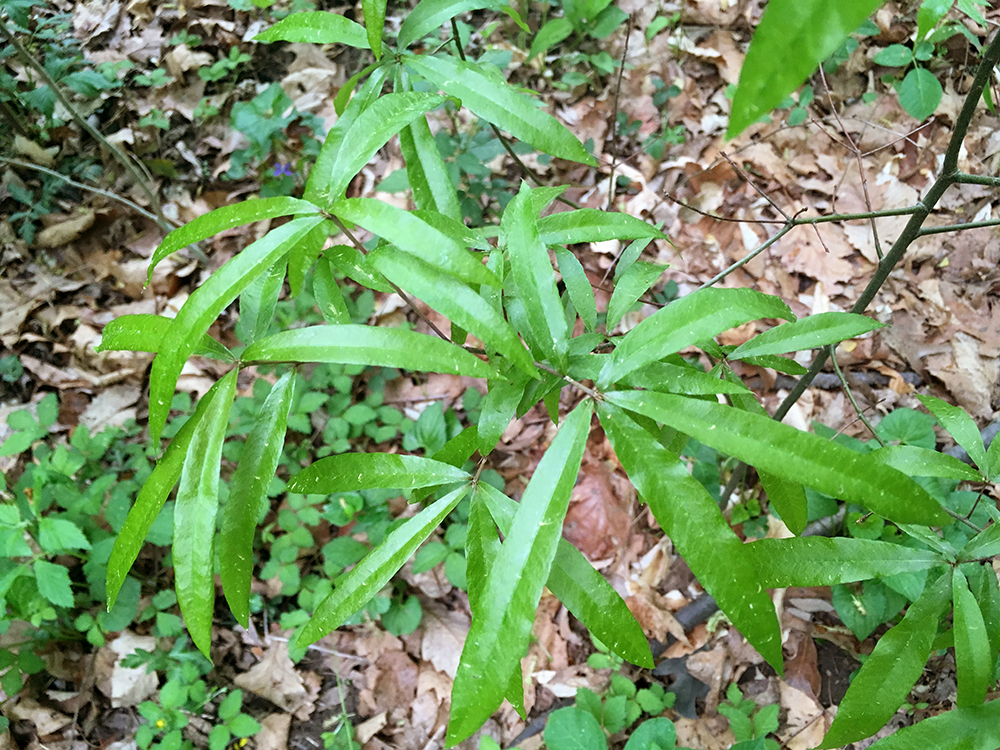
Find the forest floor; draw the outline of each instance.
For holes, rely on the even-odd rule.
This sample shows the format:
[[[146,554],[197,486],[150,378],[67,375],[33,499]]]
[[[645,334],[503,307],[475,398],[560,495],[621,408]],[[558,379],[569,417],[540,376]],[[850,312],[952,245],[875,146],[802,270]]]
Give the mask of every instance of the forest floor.
[[[761,2],[705,0],[654,3],[619,0],[629,19],[603,40],[575,39],[527,61],[531,39],[502,13],[481,11],[463,16],[473,47],[538,96],[603,163],[599,171],[524,154],[524,164],[583,206],[623,211],[662,226],[672,242],[652,242],[642,259],[669,266],[647,302],[625,315],[624,331],[673,297],[689,293],[765,241],[789,215],[890,209],[913,204],[933,180],[964,97],[977,52],[964,36],[953,37],[933,68],[946,92],[932,117],[920,124],[904,112],[872,58],[879,50],[909,38],[915,27],[913,4],[887,4],[873,17],[877,29],[835,69],[810,80],[813,92],[727,143],[728,88],[736,83]],[[63,443],[83,424],[92,435],[120,426],[134,445],[147,415],[146,382],[151,355],[95,353],[104,324],[125,313],[173,314],[204,278],[267,229],[266,222],[225,232],[203,244],[208,263],[180,252],[162,261],[146,286],[146,265],[164,233],[149,216],[150,202],[110,156],[68,118],[44,141],[5,135],[0,192],[0,334],[5,376],[0,383],[0,445],[13,431],[6,418],[56,393],[59,413],[47,439]],[[272,21],[266,11],[230,0],[56,2],[38,18],[62,18],[87,66],[132,62],[126,85],[73,99],[106,139],[145,162],[166,216],[184,223],[219,206],[259,195],[301,191],[302,170],[320,134],[336,119],[332,97],[364,63],[355,50],[249,41]],[[785,640],[786,674],[779,678],[724,620],[676,616],[703,593],[628,483],[599,431],[590,442],[563,532],[622,593],[650,638],[667,646],[655,671],[621,665],[622,674],[641,689],[658,683],[678,696],[672,710],[680,746],[716,750],[737,740],[720,710],[732,682],[758,707],[780,706],[772,737],[791,750],[815,747],[830,723],[851,674],[885,627],[860,640],[838,617],[828,589],[791,589],[777,594]],[[451,686],[469,619],[467,600],[440,563],[421,573],[406,565],[395,588],[420,602],[420,627],[397,636],[373,619],[337,630],[293,663],[281,617],[299,606],[275,568],[254,587],[266,602],[249,633],[237,626],[219,601],[211,686],[244,689],[244,708],[264,727],[250,741],[257,750],[315,750],[345,720],[368,749],[429,750],[442,747]],[[840,346],[836,356],[872,422],[898,408],[920,408],[913,393],[931,393],[967,409],[983,427],[995,418],[1000,375],[1000,236],[994,227],[919,239],[868,309],[890,328]],[[134,706],[154,698],[168,666],[151,682],[120,664],[134,646],[153,650],[152,620],[136,621],[98,650],[80,636],[48,642],[44,669],[2,705],[12,727],[2,742],[28,750],[128,750],[142,721]],[[875,269],[877,247],[889,247],[907,219],[868,220],[798,227],[726,279],[725,285],[750,287],[783,298],[798,316],[849,309]],[[554,597],[544,594],[524,661],[526,722],[506,704],[483,729],[503,747],[538,748],[546,711],[569,702],[580,687],[605,692],[613,669],[603,667],[587,634]],[[438,112],[439,142],[460,175],[466,200],[487,219],[515,190],[522,174],[488,130]],[[466,392],[484,384],[442,374],[419,380],[397,374],[376,387],[412,425],[431,404],[463,420],[469,407]],[[546,416],[534,410],[509,426],[491,463],[515,498],[528,479],[554,429]],[[806,431],[816,422],[861,439],[871,438],[832,370],[802,396],[784,421]],[[934,660],[891,729],[949,709],[956,695],[952,658]],[[365,168],[348,193],[411,207],[395,140]],[[986,186],[960,185],[948,190],[930,225],[1000,217],[1000,198]],[[995,174],[1000,156],[1000,128],[984,104],[975,114],[959,163],[966,172]],[[574,247],[605,309],[618,241]],[[795,378],[745,365],[738,371],[772,413]],[[782,534],[780,522],[759,511],[749,487],[732,502],[746,518],[739,532]],[[409,314],[395,295],[378,294],[356,306],[372,322],[391,326]],[[180,390],[201,396],[222,371],[213,360],[193,359],[179,380]],[[89,189],[63,185],[23,162],[64,172],[146,208],[145,214]],[[33,453],[0,456],[8,500]],[[192,715],[184,737],[205,748],[214,718]],[[740,344],[766,326],[756,321],[721,335],[724,344]],[[325,521],[312,528],[314,552],[340,534]],[[375,387],[363,373],[347,389],[359,404]],[[161,550],[139,562],[169,584]],[[211,331],[224,343],[233,339],[234,310]],[[18,198],[26,193],[44,198],[44,210],[31,213]],[[8,56],[9,75],[24,82],[25,67]],[[360,5],[326,8],[360,19]],[[404,11],[390,6],[389,28],[397,28]],[[250,398],[254,379],[249,373],[238,386]],[[285,319],[307,314],[288,301]]]

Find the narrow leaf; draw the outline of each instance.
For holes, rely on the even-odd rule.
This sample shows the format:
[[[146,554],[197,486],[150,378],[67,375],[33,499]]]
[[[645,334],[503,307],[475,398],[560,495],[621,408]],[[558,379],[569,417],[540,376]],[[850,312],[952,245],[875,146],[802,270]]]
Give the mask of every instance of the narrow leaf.
[[[350,182],[386,143],[404,127],[427,112],[436,108],[446,99],[442,96],[418,92],[387,93],[378,98],[359,114],[344,137],[343,142],[331,167],[325,192],[331,199],[340,199]]]
[[[401,151],[405,161],[408,179],[412,189],[414,202],[418,209],[431,209],[458,221],[462,221],[462,214],[456,190],[430,129],[426,117],[418,117],[399,132]],[[416,9],[407,18],[411,18]]]
[[[958,559],[962,561],[983,560],[1000,554],[1000,523],[993,523],[986,529],[969,540],[961,551]]]
[[[181,427],[145,481],[116,539],[108,562],[107,583],[107,607],[109,612],[114,605],[121,587],[141,548],[149,531],[180,476],[185,458],[195,429],[205,417],[208,408],[219,391],[221,380],[215,383],[198,402],[193,413]]]
[[[341,289],[333,272],[333,265],[326,257],[320,259],[313,276],[313,294],[322,315],[327,324],[334,325],[350,324],[352,320]]]
[[[525,373],[535,378],[539,377],[534,361],[515,331],[497,310],[468,286],[429,262],[415,256],[386,247],[372,253],[368,256],[373,266],[388,278],[429,305],[465,330],[476,336],[489,347],[508,359]]]
[[[476,257],[451,238],[410,212],[373,199],[357,198],[340,201],[331,209],[340,218],[358,224],[403,250],[470,284],[498,285],[498,280]]]
[[[544,54],[547,50],[569,37],[573,30],[572,24],[565,18],[557,18],[547,21],[539,30],[533,40],[529,51],[528,60],[540,54]]]
[[[552,592],[585,627],[614,653],[633,664],[649,667],[653,663],[648,641],[640,626],[619,594],[582,554],[578,549],[565,539],[560,539],[546,585]],[[508,535],[518,505],[506,495],[481,482],[480,490],[488,505],[492,518],[503,533]]]
[[[258,414],[244,445],[224,510],[220,538],[220,571],[224,593],[235,618],[244,627],[248,627],[250,590],[252,579],[254,534],[262,504],[265,500],[267,488],[275,473],[284,443],[287,420],[294,384],[292,373],[288,372],[273,386]]]
[[[386,7],[386,0],[362,0],[362,5],[368,42],[376,60],[381,59],[382,49],[382,34],[385,23]]]
[[[304,11],[291,14],[256,36],[253,41],[264,42],[274,42],[281,41],[297,43],[340,44],[362,49],[369,49],[370,45],[364,27],[336,13],[324,11]]]
[[[869,454],[872,458],[896,469],[910,476],[947,478],[963,481],[982,481],[982,476],[973,469],[952,456],[927,449],[909,445],[891,445],[874,451]]]
[[[836,51],[852,32],[882,4],[882,0],[840,0],[834,4],[827,0],[773,0],[768,5],[754,35],[743,66],[733,102],[727,136],[732,139],[761,116],[767,114],[803,83],[814,72],[818,65]]]
[[[602,404],[599,410],[601,422],[620,462],[644,501],[649,504],[654,516],[700,582],[743,635],[780,674],[782,670],[781,635],[773,604],[755,573],[750,555],[722,515],[717,505],[702,485],[692,477],[686,466],[626,414],[618,409]],[[718,564],[720,558],[728,561],[724,567]]]
[[[482,597],[488,572],[492,569],[501,546],[497,531],[497,527],[482,496],[483,488],[489,486],[486,482],[479,482],[472,496],[469,509],[469,520],[466,547],[467,568],[466,573],[468,588],[469,607],[473,617],[478,618],[483,616],[484,603]]]
[[[985,472],[989,470],[987,455],[980,432],[975,422],[969,414],[963,410],[933,396],[917,395],[917,398],[937,419],[961,447],[965,449],[969,456],[980,469]]]
[[[717,403],[646,391],[642,392],[613,392],[605,395],[608,401],[668,425],[726,454],[794,482],[800,482],[828,495],[859,504],[898,523],[942,526],[950,523],[951,519],[922,487],[901,472],[838,444],[780,423],[761,415],[744,412]]]
[[[501,229],[510,259],[512,277],[536,341],[552,364],[564,372],[567,365],[569,332],[556,285],[555,273],[547,249],[539,240],[537,228],[528,186],[523,181],[518,195],[506,206],[501,222]]]
[[[929,550],[915,549],[888,542],[848,538],[801,537],[786,539],[764,539],[748,543],[745,548],[765,588],[805,587],[824,586],[890,576],[947,564],[940,556]]]
[[[473,620],[463,651],[453,688],[451,714],[446,742],[451,746],[474,733],[503,700],[513,672],[527,649],[536,609],[561,536],[562,524],[580,465],[593,413],[591,403],[587,400],[570,413],[538,465],[523,495],[507,536],[485,582],[482,599],[490,604],[483,617]]]
[[[372,597],[386,585],[407,560],[458,504],[470,489],[465,485],[433,503],[389,533],[382,543],[375,548],[341,579],[332,593],[321,602],[315,613],[298,635],[297,643],[302,646],[310,644],[333,631],[370,601]]]
[[[336,245],[324,250],[323,255],[337,270],[361,286],[370,289],[387,293],[391,293],[395,290],[386,279],[371,266],[367,255],[363,255],[357,248],[345,245]]]
[[[667,362],[653,362],[623,377],[619,382],[627,386],[687,395],[738,394],[750,394],[749,388],[739,382],[732,382],[701,371],[689,366],[684,366]],[[591,379],[596,379],[599,373],[595,373]]]
[[[955,569],[953,579],[954,625],[954,642],[957,677],[957,707],[964,708],[982,704],[992,681],[994,659],[983,616],[976,598],[969,588],[968,582],[961,569]],[[990,569],[987,574],[996,575]]]
[[[501,436],[515,416],[515,412],[525,392],[525,388],[529,380],[522,372],[511,373],[511,380],[501,379],[490,382],[488,392],[481,404],[478,426],[478,449],[482,456],[488,456],[496,446]]]
[[[168,414],[177,379],[184,364],[203,335],[222,312],[256,277],[272,265],[323,219],[319,216],[295,219],[273,230],[240,252],[214,273],[190,295],[179,311],[164,338],[160,354],[154,359],[150,378],[149,429],[151,442],[157,444]],[[250,205],[265,201],[251,201]]]
[[[460,99],[465,107],[477,115],[537,149],[556,157],[595,166],[597,162],[569,130],[550,115],[536,107],[533,101],[522,95],[504,81],[499,71],[471,61],[462,61],[450,56],[424,56],[402,55],[401,59],[410,68],[445,92]]]
[[[560,272],[573,305],[582,320],[587,331],[593,331],[596,327],[597,313],[593,289],[582,265],[572,252],[560,246],[556,246],[555,252]]]
[[[284,281],[287,264],[287,257],[283,257],[252,281],[239,296],[239,317],[235,327],[236,336],[245,344],[251,343],[266,334],[274,317],[274,312]]]
[[[668,240],[667,235],[647,222],[625,213],[612,212],[586,208],[556,213],[542,218],[538,221],[538,230],[541,241],[547,245],[559,244],[563,245],[587,242],[595,242],[615,239],[626,240],[651,238]]]
[[[412,44],[464,12],[488,8],[497,8],[496,0],[421,0],[406,16],[400,29],[397,39],[397,48],[403,51]]]
[[[642,262],[635,262],[616,281],[610,302],[607,310],[606,329],[610,334],[621,319],[632,307],[642,295],[646,293],[657,281],[666,269],[664,265]]]
[[[288,483],[289,491],[304,494],[325,494],[372,489],[395,489],[404,490],[448,484],[468,480],[469,476],[467,472],[443,462],[417,456],[379,453],[349,453],[326,457],[315,462],[294,476]]]
[[[214,577],[214,542],[219,496],[219,479],[222,450],[235,390],[238,369],[234,369],[221,379],[219,389],[206,410],[205,416],[195,427],[182,469],[176,497],[172,553],[175,585],[179,607],[193,642],[205,656],[209,657],[215,596]]]
[[[869,746],[869,750],[911,750],[922,748],[944,748],[955,747],[956,739],[961,738],[963,748],[990,750],[1000,746],[1000,700],[995,700],[979,706],[953,709],[922,720],[911,726],[900,728],[890,735]]]
[[[288,277],[291,296],[296,298],[301,291],[305,278],[306,272],[313,266],[320,254],[326,241],[332,232],[334,224],[330,221],[324,221],[315,227],[299,242],[295,244],[289,252],[288,265]]]
[[[101,342],[94,351],[119,350],[159,353],[163,341],[172,323],[172,319],[157,315],[147,314],[122,315],[107,324],[103,329]],[[229,362],[236,362],[236,357],[228,349],[209,335],[204,334],[192,354],[211,357]]]
[[[402,329],[350,324],[335,326],[320,325],[294,329],[274,334],[247,347],[242,358],[244,362],[321,362],[390,367],[481,377],[491,377],[496,374],[490,365],[457,345],[436,337]]]
[[[724,289],[708,288],[683,297],[645,319],[622,338],[615,351],[613,360],[597,385],[605,388],[634,370],[730,329],[755,319],[768,318],[795,319],[790,310],[780,299],[748,289]]]
[[[192,244],[235,227],[259,221],[297,214],[318,214],[320,209],[309,201],[286,197],[275,197],[248,201],[221,207],[196,218],[168,234],[152,256],[147,272],[147,284],[151,281],[154,268],[165,257]]]
[[[747,356],[756,356],[780,354],[836,344],[874,330],[885,327],[885,325],[862,315],[836,312],[828,312],[814,315],[775,327],[751,339],[737,348],[729,355],[729,359],[741,359]]]
[[[339,114],[337,121],[329,130],[311,171],[304,190],[304,199],[327,208],[339,197],[330,193],[329,189],[335,178],[334,165],[338,159],[345,139],[362,113],[380,97],[384,82],[389,72],[388,66],[379,66],[371,70],[369,77],[356,95],[354,95]],[[352,78],[341,90],[351,93],[356,78]],[[341,100],[339,93],[334,106]]]

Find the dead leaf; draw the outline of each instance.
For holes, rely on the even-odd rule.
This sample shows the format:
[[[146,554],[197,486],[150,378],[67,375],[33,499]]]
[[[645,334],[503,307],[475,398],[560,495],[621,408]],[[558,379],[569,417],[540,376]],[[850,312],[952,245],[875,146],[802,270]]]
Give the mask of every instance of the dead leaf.
[[[56,158],[60,150],[58,146],[53,146],[49,148],[43,148],[35,142],[20,135],[15,135],[14,148],[15,152],[26,157],[38,165],[46,167],[51,167],[55,164]]]
[[[95,435],[106,427],[115,426],[123,426],[130,419],[135,419],[137,415],[135,405],[141,395],[141,388],[136,385],[116,385],[101,391],[80,416],[80,423],[87,427],[91,435]]]
[[[253,738],[254,750],[286,750],[292,715],[285,713],[273,713],[260,719],[261,729]]]
[[[431,662],[436,669],[446,674],[454,680],[465,640],[470,624],[468,616],[463,612],[445,607],[437,602],[421,598],[421,605],[423,609],[421,648],[421,657]]]
[[[4,709],[4,713],[12,720],[21,721],[30,721],[34,724],[37,735],[41,737],[52,734],[73,722],[72,719],[68,716],[44,706],[32,698],[24,697]]]
[[[313,712],[316,693],[308,690],[302,676],[295,668],[289,656],[287,642],[274,640],[264,652],[263,658],[246,673],[236,675],[233,679],[234,684],[266,699],[301,720],[305,720]]]
[[[96,687],[110,699],[112,707],[125,707],[136,706],[158,690],[159,679],[155,672],[147,673],[145,666],[134,668],[123,667],[121,663],[124,658],[132,654],[138,649],[152,652],[156,651],[156,639],[149,636],[139,636],[127,630],[98,651],[94,664]]]
[[[47,227],[38,232],[35,238],[35,247],[54,248],[63,246],[77,239],[94,224],[95,213],[89,209],[82,209],[78,215]]]

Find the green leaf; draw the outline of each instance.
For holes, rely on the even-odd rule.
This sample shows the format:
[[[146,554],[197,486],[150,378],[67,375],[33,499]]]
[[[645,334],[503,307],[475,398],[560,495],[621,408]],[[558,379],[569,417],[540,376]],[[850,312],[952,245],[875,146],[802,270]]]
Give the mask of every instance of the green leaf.
[[[458,504],[468,492],[468,486],[463,486],[431,504],[415,516],[407,520],[388,534],[382,543],[375,548],[353,568],[341,578],[333,592],[321,602],[315,613],[296,638],[298,646],[308,645],[331,632],[370,601],[373,595],[382,589],[416,550]]]
[[[567,18],[555,18],[546,22],[539,30],[532,41],[527,60],[544,53],[549,49],[569,37],[573,30],[573,26]]]
[[[444,272],[436,264],[386,246],[370,254],[369,258],[373,266],[387,278],[425,302],[450,320],[475,336],[533,378],[539,377],[534,361],[514,330],[504,317],[483,298],[465,284]]]
[[[589,712],[575,706],[570,706],[554,711],[548,718],[543,736],[546,747],[552,750],[607,750],[608,745],[606,736],[600,724]]]
[[[119,350],[159,353],[162,342],[172,323],[172,319],[157,315],[147,314],[133,314],[121,316],[109,322],[103,330],[101,343],[95,347],[95,351]],[[229,350],[210,336],[205,333],[192,353],[198,355],[211,357],[229,362],[236,362],[236,357]]]
[[[262,274],[256,277],[239,296],[239,318],[235,327],[236,336],[245,344],[249,344],[266,335],[274,316],[274,312],[284,281],[288,257],[283,257]]]
[[[627,661],[640,666],[650,667],[653,663],[649,644],[640,626],[621,597],[575,546],[564,539],[560,539],[546,585],[577,619],[611,651]],[[479,490],[488,506],[493,520],[506,537],[518,507],[516,503],[504,494],[484,483],[479,483]]]
[[[501,379],[490,383],[488,392],[481,404],[478,426],[478,451],[485,457],[490,454],[515,415],[516,409],[522,398],[529,380],[523,373],[513,373],[510,381]]]
[[[569,331],[556,286],[555,273],[546,247],[540,242],[528,186],[523,181],[518,195],[506,206],[501,222],[501,232],[510,258],[512,278],[516,287],[517,295],[524,307],[527,320],[535,341],[551,364],[564,371],[568,363],[568,349]]]
[[[497,4],[494,0],[421,0],[406,16],[400,29],[397,39],[397,48],[404,51],[407,47],[462,13],[485,8],[496,8]]]
[[[386,7],[386,0],[362,0],[362,5],[368,42],[377,61],[381,58],[382,50],[382,34],[385,23]]]
[[[780,674],[782,670],[781,635],[773,604],[755,573],[751,557],[720,512],[718,506],[702,485],[691,476],[685,463],[665,448],[625,413],[604,403],[599,408],[601,423],[623,467],[644,501],[649,504],[654,516],[705,589],[713,596],[721,608],[743,635]],[[724,567],[717,564],[720,559],[728,560]]]
[[[406,490],[465,481],[469,479],[468,473],[458,468],[442,462],[417,456],[376,453],[348,453],[328,457],[318,460],[294,476],[288,483],[288,491],[305,494],[324,494],[371,489],[393,489]]]
[[[993,682],[993,666],[995,654],[991,653],[991,647],[983,616],[976,598],[970,590],[967,580],[961,569],[955,569],[953,579],[954,625],[954,642],[958,689],[956,703],[959,708],[981,705],[985,700],[987,691]]]
[[[951,595],[951,575],[946,574],[925,588],[924,592],[908,609],[902,621],[879,639],[874,650],[855,677],[840,704],[837,715],[820,748],[835,748],[874,735],[890,719],[909,694],[912,687],[921,674],[930,652],[941,614]]]
[[[265,501],[267,488],[275,473],[284,443],[287,420],[294,384],[292,373],[288,372],[274,385],[256,416],[253,426],[246,439],[239,463],[231,481],[231,487],[223,513],[219,552],[221,579],[225,596],[235,617],[244,627],[248,627],[250,591],[253,565],[253,540],[261,505]]]
[[[412,213],[374,199],[356,198],[339,201],[331,210],[340,218],[358,224],[401,249],[435,266],[442,271],[470,284],[498,285],[499,281],[477,258],[453,239]]]
[[[165,257],[192,244],[235,227],[263,220],[298,214],[317,214],[320,209],[309,201],[286,197],[274,197],[247,201],[222,207],[196,218],[168,234],[152,256],[148,269],[147,284],[151,281],[154,268]]]
[[[624,240],[653,238],[668,240],[668,236],[647,222],[625,213],[612,212],[586,208],[552,214],[538,219],[538,230],[541,241],[547,245],[605,241],[613,239]]]
[[[561,536],[562,525],[582,458],[593,411],[590,401],[581,404],[569,414],[539,463],[522,497],[507,536],[485,582],[481,600],[490,604],[482,617],[472,620],[453,687],[451,714],[446,742],[450,746],[469,736],[479,728],[503,700],[513,672],[527,649],[536,609]]]
[[[607,310],[606,330],[610,333],[617,325],[620,320],[632,307],[642,295],[646,293],[658,280],[667,267],[662,265],[637,261],[630,265],[628,269],[617,279]]]
[[[330,201],[342,198],[349,183],[386,143],[404,127],[423,116],[425,112],[435,109],[447,99],[443,96],[417,92],[404,92],[383,94],[361,112],[347,131],[326,179],[328,184],[322,189]],[[382,0],[383,11],[386,3]]]
[[[935,397],[915,394],[922,404],[936,417],[938,421],[967,453],[977,466],[984,472],[990,470],[987,455],[980,432],[975,422],[969,414],[963,410]],[[982,478],[977,476],[970,481],[976,481]]]
[[[496,529],[496,525],[482,496],[483,488],[491,486],[484,482],[479,482],[471,499],[469,513],[469,523],[466,544],[467,567],[466,572],[470,612],[474,618],[482,617],[484,605],[482,597],[488,572],[493,567],[501,545]]]
[[[460,99],[465,107],[477,115],[537,149],[556,157],[595,166],[597,162],[569,130],[550,115],[537,108],[532,100],[522,95],[504,81],[496,69],[490,71],[482,64],[448,57],[401,55],[402,62],[443,91]]]
[[[969,16],[973,20],[977,23],[985,27],[988,23],[976,7],[977,4],[988,8],[987,0],[958,0],[958,5],[962,12]]]
[[[756,356],[780,354],[836,344],[874,330],[885,327],[885,325],[864,316],[850,313],[829,312],[814,315],[770,329],[739,346],[729,355],[729,359],[741,359],[747,356]]]
[[[555,250],[559,270],[574,308],[576,309],[587,331],[593,331],[596,327],[597,312],[593,289],[582,265],[572,252],[558,245]]]
[[[627,386],[687,395],[740,394],[750,394],[749,389],[740,382],[731,382],[688,366],[683,366],[666,362],[653,362],[626,375],[618,382]]]
[[[980,750],[990,750],[1000,745],[1000,700],[995,700],[979,706],[953,709],[922,720],[916,724],[903,728],[869,746],[869,750],[912,750],[916,748],[944,748],[959,747]]]
[[[109,612],[114,605],[120,589],[166,499],[181,475],[182,467],[195,429],[205,417],[208,408],[217,395],[222,381],[217,381],[198,402],[192,415],[181,427],[143,485],[116,539],[108,562],[107,585],[107,607]]]
[[[53,553],[61,552],[65,550],[76,549],[89,550],[92,546],[77,524],[70,520],[51,516],[45,516],[39,519],[39,529],[38,542],[40,547],[46,552]]]
[[[455,187],[447,171],[446,166],[429,127],[426,117],[417,117],[414,121],[402,129],[399,134],[400,148],[406,164],[406,172],[417,209],[427,209],[436,211],[460,222],[462,218],[462,213]],[[407,18],[407,22],[416,11],[415,9]]]
[[[478,377],[489,377],[496,374],[490,365],[455,344],[436,337],[402,329],[362,325],[346,324],[335,326],[312,326],[284,331],[260,340],[248,347],[243,354],[243,362],[320,362],[392,367]]]
[[[313,276],[313,294],[322,315],[327,324],[332,325],[350,324],[352,320],[341,289],[333,273],[333,266],[329,259],[325,257],[319,260]]]
[[[205,656],[209,658],[215,597],[214,574],[214,540],[219,497],[220,462],[239,369],[234,369],[221,379],[219,389],[207,407],[205,415],[195,427],[182,469],[176,497],[172,554],[176,592],[181,612],[193,642]]]
[[[941,84],[931,72],[923,68],[914,68],[907,73],[903,80],[898,86],[897,93],[900,104],[908,114],[918,120],[923,121],[933,114],[941,100],[943,95],[943,90]]]
[[[613,392],[605,394],[606,401],[646,416],[680,431],[715,449],[790,481],[802,483],[828,495],[859,504],[896,522],[942,526],[951,523],[950,518],[924,489],[904,474],[838,444],[774,421],[762,415],[743,412],[717,403],[646,391],[642,392]]]
[[[334,226],[332,221],[324,221],[315,227],[299,242],[295,244],[289,252],[288,263],[288,273],[289,285],[292,297],[297,297],[301,291],[305,278],[306,272],[313,266],[323,249],[324,244],[330,235]]]
[[[954,457],[928,449],[907,445],[890,446],[873,451],[869,454],[873,459],[892,467],[910,476],[947,478],[963,481],[982,481],[982,476],[973,469]]]
[[[290,15],[254,37],[254,41],[267,43],[281,41],[296,43],[341,44],[361,49],[371,49],[364,27],[338,14],[324,11],[302,11]]]
[[[901,573],[927,569],[947,563],[939,555],[929,550],[915,549],[887,542],[849,538],[802,537],[785,539],[764,539],[748,543],[745,549],[764,587],[771,588],[826,586],[895,575]]]
[[[653,718],[645,721],[633,731],[625,745],[624,750],[672,750],[676,745],[676,729],[672,721],[666,718]],[[662,709],[656,712],[661,713]]]
[[[338,160],[345,139],[362,113],[379,98],[384,83],[389,71],[388,66],[378,66],[370,69],[370,75],[360,90],[342,110],[338,109],[338,119],[329,130],[311,171],[304,190],[304,198],[327,208],[337,197],[328,191],[335,174],[334,163]],[[341,99],[341,95],[353,91],[354,82],[366,71],[361,71],[346,84],[336,98],[334,103],[336,108]]]
[[[32,565],[39,593],[47,600],[56,606],[65,607],[73,607],[74,601],[68,569],[63,565],[52,563],[38,558]]]
[[[916,40],[920,41],[924,40],[929,33],[948,12],[954,4],[954,0],[923,0],[919,9],[917,17],[918,25],[917,35]]]
[[[227,306],[261,273],[271,266],[321,221],[321,216],[295,219],[273,230],[241,251],[214,273],[190,295],[179,311],[163,340],[160,354],[153,361],[150,378],[149,429],[151,443],[157,444],[168,414],[177,379],[185,362],[199,340]],[[250,201],[251,205],[266,201]]]
[[[819,65],[837,50],[853,31],[882,4],[882,0],[840,0],[834,4],[826,0],[773,0],[768,5],[754,35],[743,66],[733,103],[727,137],[732,139],[761,116],[767,114],[807,80]]]
[[[623,337],[615,350],[613,359],[599,379],[598,388],[604,388],[639,368],[746,322],[762,318],[774,318],[795,319],[790,310],[780,299],[748,289],[727,289],[707,288],[683,297],[645,319]]]
[[[368,257],[352,246],[340,245],[335,245],[323,251],[323,258],[327,260],[340,272],[361,286],[377,291],[388,293],[395,291],[389,282],[371,266]]]
[[[1000,523],[993,523],[986,529],[969,540],[960,552],[959,560],[963,561],[980,560],[992,557],[1000,553]]]
[[[218,711],[218,718],[225,722],[229,721],[239,714],[242,704],[242,691],[238,689],[229,693],[219,706]]]
[[[914,59],[913,51],[910,48],[900,44],[893,44],[881,50],[874,56],[873,60],[877,65],[881,65],[889,67],[904,67],[913,63]]]

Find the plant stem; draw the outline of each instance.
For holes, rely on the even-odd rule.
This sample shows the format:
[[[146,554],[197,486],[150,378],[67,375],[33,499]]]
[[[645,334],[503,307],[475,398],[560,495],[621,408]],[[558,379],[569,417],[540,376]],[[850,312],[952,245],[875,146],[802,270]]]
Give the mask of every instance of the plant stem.
[[[844,390],[858,417],[881,447],[886,447],[886,443],[876,431],[858,404],[848,383],[837,361],[835,351],[835,345],[830,347],[829,346],[831,361]]]
[[[986,49],[962,108],[956,120],[955,129],[949,143],[939,175],[915,210],[901,233],[877,268],[872,278],[850,311],[857,314],[863,313],[898,264],[913,241],[920,237],[922,225],[947,189],[962,175],[957,168],[959,152],[969,127],[978,102],[995,66],[1000,62],[1000,33],[997,33]],[[774,415],[774,419],[780,421],[804,392],[823,367],[829,354],[829,349],[822,349],[817,355],[809,370],[798,382],[779,406]]]
[[[0,24],[0,36],[11,45],[24,63],[33,68],[46,83],[63,106],[67,109],[78,126],[111,152],[145,194],[156,215],[156,222],[168,232],[176,227],[163,215],[159,200],[148,184],[146,179],[127,156],[116,146],[110,142],[80,114],[61,88],[41,64],[29,54],[7,28],[5,24]]]

